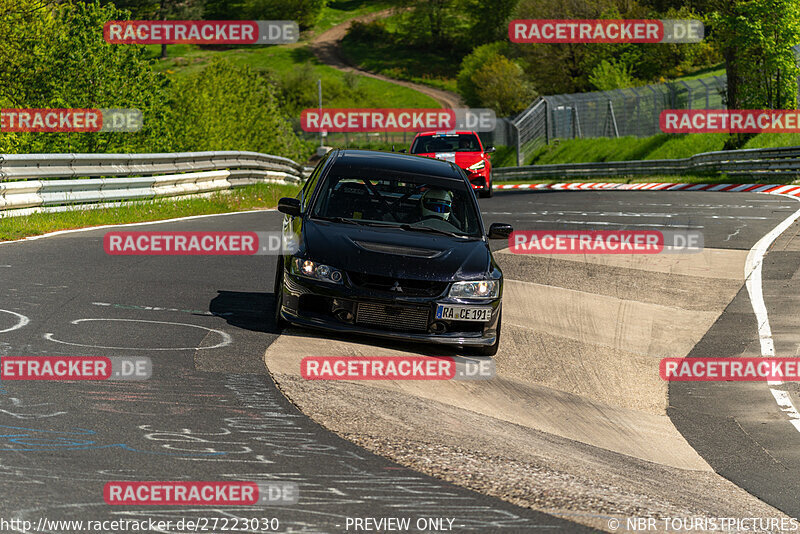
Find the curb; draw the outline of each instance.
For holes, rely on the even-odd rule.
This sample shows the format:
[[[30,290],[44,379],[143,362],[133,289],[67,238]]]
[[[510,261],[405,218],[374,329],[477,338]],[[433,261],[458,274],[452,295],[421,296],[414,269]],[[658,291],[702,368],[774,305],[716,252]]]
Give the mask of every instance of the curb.
[[[702,184],[680,183],[639,183],[631,184],[596,182],[567,182],[569,183],[546,184],[516,184],[494,185],[493,190],[608,190],[689,191],[736,192],[768,193],[795,196],[800,196],[800,185],[772,184]]]

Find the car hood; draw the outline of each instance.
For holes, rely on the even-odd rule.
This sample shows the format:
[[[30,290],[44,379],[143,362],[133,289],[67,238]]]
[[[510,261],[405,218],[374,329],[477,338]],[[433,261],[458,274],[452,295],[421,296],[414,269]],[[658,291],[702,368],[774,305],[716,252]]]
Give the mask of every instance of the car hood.
[[[491,271],[491,256],[487,241],[478,239],[468,240],[427,233],[397,229],[369,227],[323,221],[305,220],[303,231],[303,242],[300,254],[318,262],[347,271],[398,278],[446,281],[483,278]]]
[[[451,162],[464,169],[482,160],[483,158],[481,152],[438,152],[436,153],[428,153],[418,154],[418,155]]]

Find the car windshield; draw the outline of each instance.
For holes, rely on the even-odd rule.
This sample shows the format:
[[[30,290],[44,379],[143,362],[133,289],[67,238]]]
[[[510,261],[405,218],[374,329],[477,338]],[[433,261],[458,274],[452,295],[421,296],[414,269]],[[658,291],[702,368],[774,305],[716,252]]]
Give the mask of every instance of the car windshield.
[[[411,231],[428,231],[461,236],[482,237],[478,214],[470,191],[458,181],[428,180],[424,177],[402,178],[358,176],[343,176],[334,174],[325,180],[311,210],[312,218],[346,221],[378,226],[395,226]]]
[[[410,154],[419,154],[443,152],[477,152],[481,151],[479,140],[475,134],[447,134],[445,135],[430,135],[417,137],[411,148]]]

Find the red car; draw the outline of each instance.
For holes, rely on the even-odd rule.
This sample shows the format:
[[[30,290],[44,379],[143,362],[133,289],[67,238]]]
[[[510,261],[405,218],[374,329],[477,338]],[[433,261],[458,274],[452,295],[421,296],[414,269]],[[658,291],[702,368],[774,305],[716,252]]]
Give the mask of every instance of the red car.
[[[459,166],[466,172],[473,189],[483,198],[492,196],[492,183],[490,154],[496,151],[494,147],[484,148],[478,135],[471,131],[460,131],[438,132],[430,131],[418,133],[412,142],[410,154],[424,156],[452,162]]]

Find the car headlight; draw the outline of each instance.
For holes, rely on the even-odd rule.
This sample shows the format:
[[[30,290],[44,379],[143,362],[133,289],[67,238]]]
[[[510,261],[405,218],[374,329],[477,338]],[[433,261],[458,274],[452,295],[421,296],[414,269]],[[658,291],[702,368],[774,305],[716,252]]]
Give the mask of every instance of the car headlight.
[[[482,160],[468,167],[468,171],[469,170],[475,171],[483,169],[485,166],[485,161]]]
[[[499,281],[493,280],[480,280],[482,281],[457,282],[452,285],[449,293],[449,297],[458,298],[471,298],[486,299],[497,298],[499,294],[500,285]]]
[[[291,263],[291,272],[296,275],[317,280],[338,284],[343,284],[343,279],[342,272],[332,267],[309,260],[298,258],[294,258]]]

